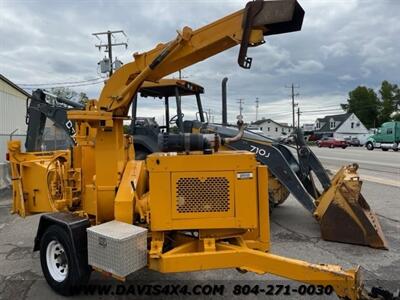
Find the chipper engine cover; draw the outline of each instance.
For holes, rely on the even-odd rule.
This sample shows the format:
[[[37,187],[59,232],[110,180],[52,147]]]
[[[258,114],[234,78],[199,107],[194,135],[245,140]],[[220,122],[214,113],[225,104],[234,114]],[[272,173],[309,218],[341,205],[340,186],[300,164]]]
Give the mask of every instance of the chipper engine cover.
[[[256,173],[257,163],[254,155],[244,151],[223,151],[213,155],[195,154],[159,153],[151,154],[147,159],[147,164],[150,176],[150,194],[151,228],[154,231],[185,229],[232,228],[244,229],[257,228],[257,180]]]

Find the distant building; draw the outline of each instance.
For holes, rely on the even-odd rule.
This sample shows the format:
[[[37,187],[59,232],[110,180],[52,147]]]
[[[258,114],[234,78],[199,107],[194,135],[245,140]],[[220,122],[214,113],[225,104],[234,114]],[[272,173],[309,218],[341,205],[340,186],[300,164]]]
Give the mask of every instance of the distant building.
[[[314,131],[314,128],[315,124],[303,124],[301,127],[301,128],[303,131],[304,132],[310,132]]]
[[[370,134],[368,130],[362,123],[354,113],[344,113],[346,114],[332,115],[326,116],[323,118],[318,118],[315,123],[315,129],[314,134],[322,136],[331,137],[338,139],[352,138],[357,137],[363,145]]]
[[[0,163],[5,162],[7,147],[7,142],[10,138],[10,134],[14,131],[14,139],[20,139],[23,147],[25,140],[27,126],[25,122],[26,110],[26,99],[31,95],[4,76],[0,74]]]
[[[252,123],[251,125],[254,129],[254,127],[258,127],[259,130],[263,132],[264,135],[274,139],[290,134],[292,131],[292,127],[290,126],[286,123],[279,123],[270,119],[261,119],[263,120],[258,120]]]

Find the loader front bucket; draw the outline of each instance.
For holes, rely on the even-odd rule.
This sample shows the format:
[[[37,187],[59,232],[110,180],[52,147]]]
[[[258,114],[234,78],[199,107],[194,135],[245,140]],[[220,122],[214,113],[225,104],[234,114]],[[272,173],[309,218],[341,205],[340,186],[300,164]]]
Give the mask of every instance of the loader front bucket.
[[[315,218],[319,221],[320,225],[322,238],[326,240],[346,243],[363,245],[381,249],[388,249],[387,243],[384,236],[378,219],[362,195],[361,190],[362,182],[357,174],[358,165],[354,164],[340,169],[331,181],[331,186],[321,196],[316,202],[317,207],[314,213]]]

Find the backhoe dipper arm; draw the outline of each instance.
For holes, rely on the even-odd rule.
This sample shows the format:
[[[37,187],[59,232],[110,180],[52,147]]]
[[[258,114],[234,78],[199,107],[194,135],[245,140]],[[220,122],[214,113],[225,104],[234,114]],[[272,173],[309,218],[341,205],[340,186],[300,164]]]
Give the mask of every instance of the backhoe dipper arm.
[[[130,105],[138,89],[145,80],[156,81],[167,75],[196,63],[239,44],[241,45],[238,62],[243,68],[249,68],[251,64],[251,58],[247,57],[247,48],[259,45],[264,43],[264,36],[300,30],[304,14],[303,10],[296,0],[275,0],[271,1],[257,1],[249,2],[244,9],[234,13],[196,30],[185,26],[175,39],[165,44],[160,44],[150,51],[139,54],[134,54],[134,61],[123,66],[111,76],[102,91],[99,101],[99,106],[101,110],[112,112],[114,116],[126,116]]]
[[[27,152],[32,152],[41,151],[41,146],[43,141],[43,137],[46,119],[52,120],[56,126],[66,132],[71,141],[72,144],[75,144],[73,136],[75,132],[73,124],[67,117],[67,112],[70,108],[58,106],[51,104],[46,101],[46,93],[40,89],[38,89],[33,92],[26,114],[27,134],[25,146]],[[70,106],[76,109],[84,109],[83,104],[53,96],[56,97],[56,101]]]

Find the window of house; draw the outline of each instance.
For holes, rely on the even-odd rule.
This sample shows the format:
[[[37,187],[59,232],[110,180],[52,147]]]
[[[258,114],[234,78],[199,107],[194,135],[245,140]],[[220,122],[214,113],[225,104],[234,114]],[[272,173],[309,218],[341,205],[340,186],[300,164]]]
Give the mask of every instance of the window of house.
[[[320,129],[320,123],[318,121],[316,124],[316,128],[319,129]]]
[[[286,132],[285,131],[283,127],[282,129],[282,133]]]
[[[330,129],[334,129],[335,127],[335,121],[330,121]]]
[[[263,127],[260,127],[261,132],[263,129]]]
[[[354,126],[354,122],[351,122],[351,127],[353,130]]]
[[[268,126],[267,131],[270,131],[270,127],[269,128]]]
[[[278,132],[278,128],[276,126],[275,131]]]

